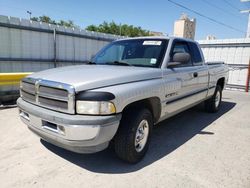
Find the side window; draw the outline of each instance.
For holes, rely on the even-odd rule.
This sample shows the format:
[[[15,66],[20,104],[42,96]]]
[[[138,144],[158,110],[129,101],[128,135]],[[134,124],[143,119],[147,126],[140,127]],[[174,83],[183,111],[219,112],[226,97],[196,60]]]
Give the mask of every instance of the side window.
[[[203,62],[202,57],[200,53],[200,51],[197,45],[197,44],[191,42],[189,43],[191,48],[192,54],[192,58],[194,66],[195,65],[202,65]]]
[[[174,45],[173,50],[172,48],[171,59],[172,59],[174,54],[177,53],[186,53],[190,54],[191,57],[192,55],[190,52],[190,50],[188,44],[185,42],[176,42]],[[192,66],[192,60],[191,62],[192,57],[189,62],[185,64],[178,65],[178,67],[188,66]]]

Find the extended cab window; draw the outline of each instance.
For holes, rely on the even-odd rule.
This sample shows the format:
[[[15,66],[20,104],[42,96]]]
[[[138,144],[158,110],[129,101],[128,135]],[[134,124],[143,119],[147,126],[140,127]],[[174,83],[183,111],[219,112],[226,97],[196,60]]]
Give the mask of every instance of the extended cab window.
[[[159,67],[161,64],[163,60],[166,49],[168,44],[168,40],[164,39],[136,39],[132,40],[123,40],[114,42],[109,45],[98,53],[93,60],[96,64],[101,64],[126,65],[138,66],[149,67]]]
[[[203,63],[202,57],[199,49],[197,45],[198,44],[196,44],[192,42],[189,43],[189,44],[191,48],[192,54],[192,60],[194,65],[202,65]]]
[[[191,55],[190,50],[188,44],[185,42],[175,42],[171,53],[171,62],[172,60],[172,59],[175,53],[186,53],[190,54],[191,57]],[[188,63],[179,65],[176,67],[179,67],[192,66],[192,62],[190,58],[190,61]]]

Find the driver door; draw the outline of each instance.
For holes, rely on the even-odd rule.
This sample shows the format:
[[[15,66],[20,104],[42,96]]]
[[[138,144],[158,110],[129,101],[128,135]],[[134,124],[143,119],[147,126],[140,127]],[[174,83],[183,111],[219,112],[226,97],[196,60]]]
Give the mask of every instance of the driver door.
[[[189,62],[183,63],[180,64],[170,68],[166,68],[163,72],[163,76],[165,87],[165,114],[166,116],[170,116],[173,114],[177,113],[195,102],[195,98],[193,96],[194,92],[195,94],[197,79],[196,71],[197,67],[193,66],[192,58],[192,54],[189,46],[187,42],[186,41],[178,40],[174,40],[170,52],[170,61],[172,61],[173,55],[176,53],[186,53],[190,54],[190,58]]]

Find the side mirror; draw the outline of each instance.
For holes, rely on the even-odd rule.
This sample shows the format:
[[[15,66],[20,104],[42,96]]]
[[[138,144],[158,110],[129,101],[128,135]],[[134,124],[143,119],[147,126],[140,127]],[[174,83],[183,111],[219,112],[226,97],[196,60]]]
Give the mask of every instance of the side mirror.
[[[190,57],[191,58],[189,53],[176,53],[173,55],[172,62],[169,62],[168,65],[169,68],[182,64],[186,64],[190,61]]]
[[[168,62],[167,68],[168,67],[169,68],[173,68],[179,65],[181,65],[181,63],[179,62]]]

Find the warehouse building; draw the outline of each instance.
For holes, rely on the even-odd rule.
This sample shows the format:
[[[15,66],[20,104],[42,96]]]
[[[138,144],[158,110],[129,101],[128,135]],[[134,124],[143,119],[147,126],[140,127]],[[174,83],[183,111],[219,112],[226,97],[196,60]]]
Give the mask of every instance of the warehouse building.
[[[227,64],[229,65],[230,70],[229,74],[228,87],[237,89],[246,90],[247,84],[250,85],[247,82],[249,74],[250,48],[250,38],[240,38],[238,39],[229,39],[207,40],[202,40],[198,41],[201,45],[206,61],[223,61]]]

